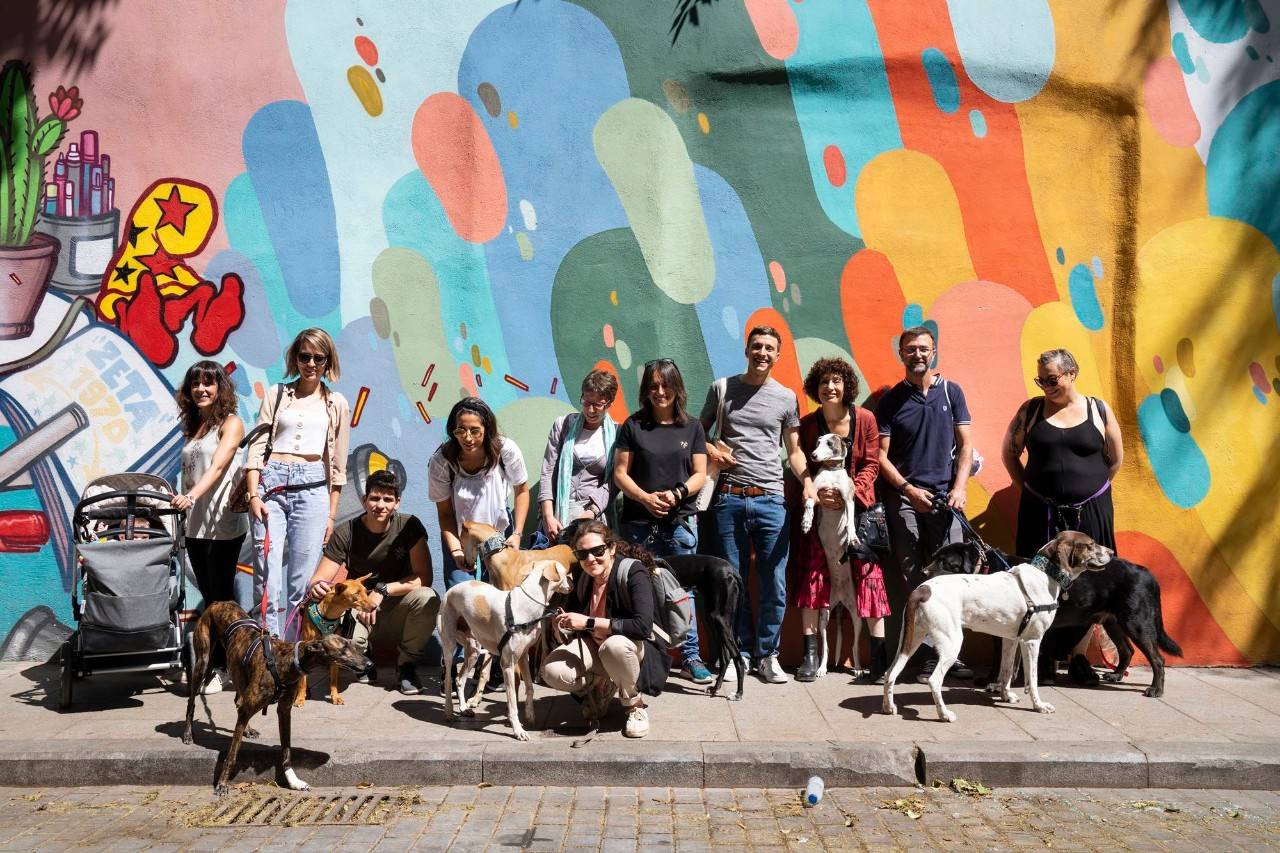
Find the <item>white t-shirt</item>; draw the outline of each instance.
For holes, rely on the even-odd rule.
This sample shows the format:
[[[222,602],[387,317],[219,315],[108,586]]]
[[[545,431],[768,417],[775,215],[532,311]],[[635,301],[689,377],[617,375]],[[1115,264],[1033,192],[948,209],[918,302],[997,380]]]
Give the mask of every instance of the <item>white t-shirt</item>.
[[[606,451],[603,429],[598,427],[589,431],[581,430],[575,440],[572,450],[574,463],[573,470],[588,472],[593,478],[593,484],[603,475],[606,462]],[[571,489],[569,517],[577,517],[584,511],[586,502]]]
[[[452,498],[456,521],[459,526],[466,521],[474,521],[490,525],[503,533],[508,526],[507,505],[508,495],[512,486],[527,482],[527,474],[523,457],[516,443],[505,436],[500,438],[501,449],[499,463],[490,468],[470,475],[449,463],[438,447],[429,460],[429,498],[433,503]]]

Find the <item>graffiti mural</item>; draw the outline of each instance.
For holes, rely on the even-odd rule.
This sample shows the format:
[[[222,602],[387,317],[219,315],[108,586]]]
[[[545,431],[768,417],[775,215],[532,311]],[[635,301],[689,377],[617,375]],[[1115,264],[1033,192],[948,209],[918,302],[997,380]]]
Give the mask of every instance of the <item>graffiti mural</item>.
[[[174,476],[180,439],[171,390],[191,360],[209,355],[231,364],[244,418],[254,418],[266,388],[281,377],[283,345],[308,325],[329,329],[343,354],[340,389],[353,404],[353,471],[392,467],[406,484],[405,505],[437,533],[424,470],[451,404],[465,393],[485,397],[529,461],[539,458],[550,420],[574,407],[581,376],[599,366],[619,376],[618,417],[635,403],[641,365],[659,355],[676,357],[695,400],[716,376],[740,370],[744,329],[766,321],[787,334],[778,378],[795,388],[816,357],[841,354],[855,362],[866,394],[901,377],[894,336],[920,322],[937,329],[942,370],[968,390],[977,448],[994,461],[1009,419],[1033,386],[1035,354],[1067,346],[1081,363],[1080,388],[1113,404],[1129,451],[1115,486],[1118,537],[1124,554],[1151,567],[1163,584],[1166,622],[1194,663],[1280,662],[1279,522],[1271,502],[1280,429],[1280,63],[1280,3],[1084,4],[1067,0],[991,4],[974,0],[680,0],[658,0],[386,1],[358,11],[338,0],[291,2],[246,26],[234,4],[167,10],[127,0],[104,17],[103,60],[35,56],[34,92],[51,93],[49,116],[79,121],[39,173],[35,234],[59,244],[27,335],[0,340],[0,631],[7,656],[37,655],[68,621],[66,516],[80,486],[99,473],[130,469]],[[1010,546],[1018,499],[1002,466],[988,464],[970,484],[969,507],[986,537]],[[156,46],[169,44],[189,74],[156,74]],[[218,62],[190,59],[189,42]]]

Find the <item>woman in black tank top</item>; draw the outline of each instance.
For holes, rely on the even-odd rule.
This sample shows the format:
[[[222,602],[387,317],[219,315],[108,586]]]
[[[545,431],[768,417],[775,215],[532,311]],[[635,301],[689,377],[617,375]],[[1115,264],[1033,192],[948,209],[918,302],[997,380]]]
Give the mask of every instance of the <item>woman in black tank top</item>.
[[[1045,392],[1044,396],[1026,401],[1010,424],[1001,455],[1013,481],[1021,487],[1015,552],[1024,556],[1033,554],[1059,532],[1066,529],[1082,531],[1109,548],[1115,549],[1114,518],[1110,482],[1119,469],[1123,453],[1119,429],[1103,401],[1081,395],[1075,386],[1079,366],[1068,350],[1051,350],[1038,357],[1036,382]],[[1051,420],[1075,421],[1081,414],[1084,418],[1069,426],[1060,426]],[[1020,459],[1025,448],[1027,454],[1025,468]]]

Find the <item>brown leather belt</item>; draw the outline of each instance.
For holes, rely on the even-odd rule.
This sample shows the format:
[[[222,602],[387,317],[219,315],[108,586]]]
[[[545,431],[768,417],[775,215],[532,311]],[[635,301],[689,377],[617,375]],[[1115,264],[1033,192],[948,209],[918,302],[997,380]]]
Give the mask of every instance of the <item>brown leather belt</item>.
[[[745,486],[739,485],[726,481],[721,481],[718,485],[717,490],[722,493],[745,497],[759,497],[768,494],[766,490],[760,487],[754,486]]]

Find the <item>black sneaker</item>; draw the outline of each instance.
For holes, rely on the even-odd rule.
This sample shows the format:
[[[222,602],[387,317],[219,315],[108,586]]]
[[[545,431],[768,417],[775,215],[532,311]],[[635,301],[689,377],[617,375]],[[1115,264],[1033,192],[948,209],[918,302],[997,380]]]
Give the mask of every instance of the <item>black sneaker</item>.
[[[415,666],[412,662],[399,665],[397,674],[398,678],[398,689],[401,694],[408,695],[416,695],[422,693],[423,687]]]
[[[965,680],[971,680],[974,674],[973,670],[961,661],[957,659],[947,673],[947,677]],[[922,670],[916,678],[917,683],[927,683],[938,662],[935,658],[925,661]]]
[[[374,685],[377,681],[377,670],[376,665],[371,665],[359,674],[355,680],[357,683]]]

